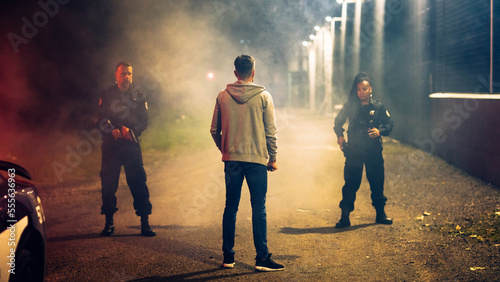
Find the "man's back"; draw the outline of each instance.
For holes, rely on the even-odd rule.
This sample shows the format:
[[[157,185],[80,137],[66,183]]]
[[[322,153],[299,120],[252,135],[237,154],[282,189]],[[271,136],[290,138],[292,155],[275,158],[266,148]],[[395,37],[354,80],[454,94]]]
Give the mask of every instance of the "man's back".
[[[275,159],[277,147],[276,142],[277,131],[275,123],[274,107],[271,95],[262,86],[240,80],[233,84],[229,84],[226,89],[220,92],[218,96],[211,128],[211,132],[217,144],[223,155],[222,161],[241,161],[257,163],[266,165],[269,157],[270,160]],[[220,144],[218,141],[218,134],[220,134]]]

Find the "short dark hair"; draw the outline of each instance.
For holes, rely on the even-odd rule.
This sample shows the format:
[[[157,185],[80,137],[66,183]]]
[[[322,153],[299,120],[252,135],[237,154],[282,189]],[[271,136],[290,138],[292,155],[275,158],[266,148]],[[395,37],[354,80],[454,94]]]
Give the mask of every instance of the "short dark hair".
[[[117,71],[119,67],[123,65],[123,66],[128,67],[132,67],[132,66],[131,64],[127,62],[122,61],[120,62],[116,65],[115,71],[116,73],[116,69]]]
[[[251,56],[242,54],[235,59],[234,64],[236,72],[237,72],[241,79],[246,79],[250,77],[254,69],[255,63],[255,59]]]

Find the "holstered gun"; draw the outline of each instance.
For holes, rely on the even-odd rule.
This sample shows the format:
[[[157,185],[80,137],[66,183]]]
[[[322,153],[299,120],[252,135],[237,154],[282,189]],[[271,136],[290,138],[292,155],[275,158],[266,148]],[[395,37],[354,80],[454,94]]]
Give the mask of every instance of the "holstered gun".
[[[345,157],[347,157],[347,154],[348,156],[350,152],[350,148],[349,145],[345,140],[342,144],[342,150]]]

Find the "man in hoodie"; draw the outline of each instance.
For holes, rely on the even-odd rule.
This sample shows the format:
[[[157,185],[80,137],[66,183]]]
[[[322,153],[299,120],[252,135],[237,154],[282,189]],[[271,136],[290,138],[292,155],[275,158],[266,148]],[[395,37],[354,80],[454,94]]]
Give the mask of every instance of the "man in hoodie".
[[[267,171],[277,171],[276,157],[277,149],[277,131],[273,101],[271,96],[264,87],[253,83],[255,72],[255,61],[253,57],[246,55],[240,55],[234,61],[235,69],[234,73],[238,80],[219,93],[216,102],[210,131],[215,142],[222,154],[222,160],[225,164],[226,202],[223,217],[223,244],[222,248],[224,256],[222,267],[227,268],[233,268],[235,264],[234,255],[236,213],[238,209],[243,181],[246,177],[251,197],[253,236],[257,255],[255,269],[259,271],[269,271],[284,270],[283,266],[273,261],[267,247],[267,224],[265,203],[267,190]]]

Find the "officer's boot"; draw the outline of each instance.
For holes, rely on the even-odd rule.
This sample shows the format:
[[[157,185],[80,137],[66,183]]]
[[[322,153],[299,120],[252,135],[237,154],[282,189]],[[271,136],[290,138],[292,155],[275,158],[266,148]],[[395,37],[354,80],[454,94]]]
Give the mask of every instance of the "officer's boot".
[[[105,226],[101,233],[101,236],[110,236],[114,233],[113,218],[113,214],[107,214],[105,215],[106,219]]]
[[[156,234],[151,228],[149,224],[149,222],[148,215],[142,215],[141,218],[141,234],[142,236],[151,237],[155,236]]]
[[[393,222],[391,218],[388,218],[385,212],[384,207],[379,207],[377,208],[376,209],[376,223],[378,223],[382,224],[391,225]]]
[[[342,209],[341,213],[341,217],[339,221],[335,226],[335,228],[343,228],[351,226],[351,225],[349,217],[350,212],[347,210]]]

